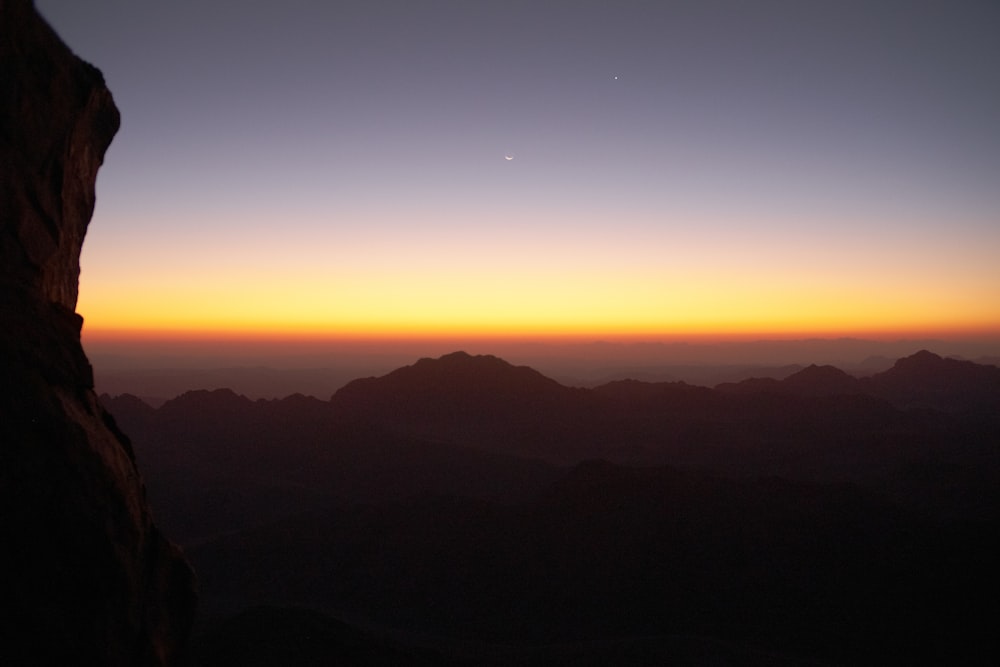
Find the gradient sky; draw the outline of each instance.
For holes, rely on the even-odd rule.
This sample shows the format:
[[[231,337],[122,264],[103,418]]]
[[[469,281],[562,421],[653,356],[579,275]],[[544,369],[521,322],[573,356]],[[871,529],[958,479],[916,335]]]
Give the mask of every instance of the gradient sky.
[[[85,335],[138,332],[344,335],[588,335],[613,336],[937,334],[1000,333],[1000,4],[992,1],[585,2],[235,1],[36,0],[37,7],[76,52],[103,70],[124,118],[98,179],[98,205],[83,252],[79,311],[86,319]]]

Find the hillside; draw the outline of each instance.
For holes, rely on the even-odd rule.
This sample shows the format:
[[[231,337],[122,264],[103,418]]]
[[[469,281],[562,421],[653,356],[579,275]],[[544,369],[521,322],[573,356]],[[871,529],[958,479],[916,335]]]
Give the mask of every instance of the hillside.
[[[813,660],[902,664],[930,655],[979,659],[992,653],[989,572],[999,542],[1000,433],[998,369],[920,353],[862,380],[830,367],[808,366],[782,380],[751,380],[710,389],[681,383],[613,382],[591,389],[572,388],[497,358],[455,353],[347,384],[328,401],[302,396],[253,401],[227,390],[187,392],[155,409],[130,396],[103,399],[133,436],[158,518],[185,542],[202,578],[205,619],[219,619],[219,630],[204,629],[198,645],[218,656],[218,642],[253,641],[230,616],[252,605],[268,605],[280,621],[286,604],[332,619],[346,619],[364,634],[389,633],[418,665],[424,650],[459,664],[504,664],[499,655],[528,665],[582,656],[630,655],[639,664],[699,653],[761,664],[793,664]]]

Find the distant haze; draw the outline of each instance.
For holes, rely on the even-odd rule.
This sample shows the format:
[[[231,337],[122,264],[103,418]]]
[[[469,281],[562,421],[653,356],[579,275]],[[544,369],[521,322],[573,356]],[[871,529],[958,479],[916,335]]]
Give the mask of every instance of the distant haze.
[[[993,363],[1000,362],[1000,340],[896,340],[832,339],[668,342],[534,341],[469,339],[365,341],[323,340],[294,341],[282,340],[86,340],[85,344],[94,368],[98,391],[113,394],[130,393],[152,399],[167,399],[192,389],[229,388],[253,398],[280,398],[296,392],[327,399],[337,388],[356,378],[382,375],[424,357],[437,357],[457,350],[498,356],[514,364],[529,366],[567,385],[590,386],[616,379],[632,378],[653,381],[682,381],[709,386],[750,377],[783,377],[808,364],[833,364],[854,375],[866,375],[889,368],[894,360],[926,348],[940,354]]]

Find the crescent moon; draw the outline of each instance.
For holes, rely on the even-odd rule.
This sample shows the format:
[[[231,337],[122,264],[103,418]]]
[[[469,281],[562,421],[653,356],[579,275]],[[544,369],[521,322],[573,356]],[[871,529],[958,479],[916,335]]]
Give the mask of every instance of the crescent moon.
[[[504,158],[506,159],[504,160],[510,161],[514,159],[513,155],[505,154]]]

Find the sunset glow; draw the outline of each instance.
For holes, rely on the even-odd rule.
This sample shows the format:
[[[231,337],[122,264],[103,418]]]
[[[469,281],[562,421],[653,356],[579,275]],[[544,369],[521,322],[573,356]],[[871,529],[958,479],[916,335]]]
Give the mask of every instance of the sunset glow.
[[[781,21],[742,3],[541,3],[531,10],[479,3],[417,5],[391,2],[297,3],[205,12],[194,2],[146,9],[99,2],[81,8],[52,0],[37,3],[76,51],[102,68],[124,119],[99,175],[97,208],[83,251],[79,311],[86,319],[85,339],[116,336],[359,338],[424,337],[621,339],[975,336],[1000,339],[1000,89],[994,66],[1000,54],[990,17],[948,7],[893,8],[877,14],[865,4],[807,3],[781,7]]]
[[[415,336],[563,336],[636,337],[717,336],[995,334],[1000,332],[1000,286],[993,254],[1000,241],[969,247],[911,243],[903,252],[879,246],[853,249],[843,244],[812,245],[807,239],[741,239],[712,248],[709,243],[650,237],[649,228],[618,223],[621,236],[526,239],[473,239],[435,249],[416,239],[314,239],[297,248],[276,248],[263,239],[231,247],[229,256],[217,257],[178,245],[170,251],[155,245],[158,259],[126,267],[129,279],[124,282],[111,256],[104,263],[92,257],[84,267],[79,307],[91,334],[126,331],[154,333],[356,337]],[[648,237],[629,249],[637,232]]]

